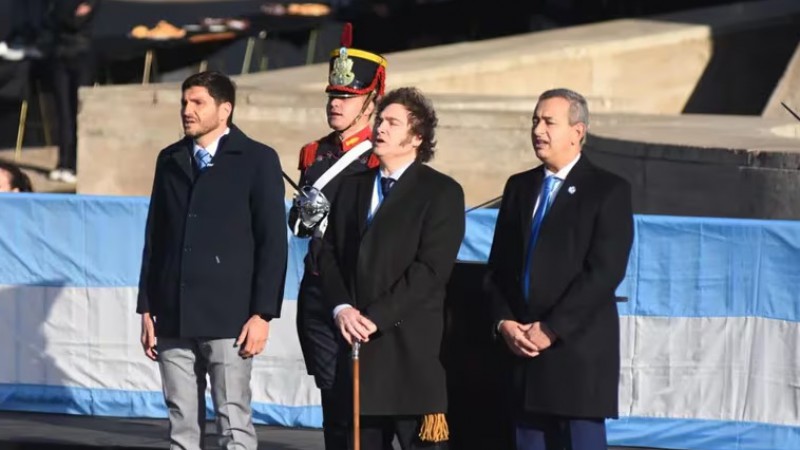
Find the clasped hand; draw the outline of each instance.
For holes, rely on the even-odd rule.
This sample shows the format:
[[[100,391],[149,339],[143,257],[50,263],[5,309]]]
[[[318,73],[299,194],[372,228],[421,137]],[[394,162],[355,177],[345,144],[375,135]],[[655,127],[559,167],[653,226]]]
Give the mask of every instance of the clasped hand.
[[[510,350],[518,356],[530,358],[536,357],[543,351],[550,347],[555,339],[555,335],[541,322],[537,322],[524,324],[511,320],[505,320],[500,324],[499,331]]]
[[[365,343],[369,341],[369,336],[377,331],[377,326],[369,319],[362,315],[360,311],[353,307],[348,307],[338,312],[335,318],[335,322],[345,340],[351,345],[355,342]]]

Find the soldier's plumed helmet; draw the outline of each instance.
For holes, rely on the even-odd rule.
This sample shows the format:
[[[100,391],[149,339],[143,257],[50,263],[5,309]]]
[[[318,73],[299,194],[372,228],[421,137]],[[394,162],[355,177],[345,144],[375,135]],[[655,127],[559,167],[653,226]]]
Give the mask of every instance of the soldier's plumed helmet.
[[[368,94],[374,91],[378,97],[384,94],[385,86],[385,81],[387,61],[381,55],[364,50],[352,48],[352,24],[346,23],[343,30],[339,48],[332,51],[329,65],[327,95],[335,97],[348,97]]]

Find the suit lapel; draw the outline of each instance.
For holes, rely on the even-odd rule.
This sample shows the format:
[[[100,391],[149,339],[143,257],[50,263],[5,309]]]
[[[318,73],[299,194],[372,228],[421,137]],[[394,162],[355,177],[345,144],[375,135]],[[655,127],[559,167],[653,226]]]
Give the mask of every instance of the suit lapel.
[[[568,208],[577,203],[578,197],[578,192],[583,193],[581,184],[590,167],[585,155],[581,155],[581,157],[569,173],[559,189],[550,209],[545,217],[542,227],[546,226],[547,222],[557,221],[559,216]]]
[[[577,204],[579,192],[583,193],[581,188],[585,175],[590,172],[591,165],[585,155],[581,156],[560,187],[543,221],[539,233],[540,237],[549,228],[551,223],[558,223],[561,215],[573,205]],[[521,227],[523,233],[522,240],[523,244],[522,263],[524,267],[529,244],[534,210],[536,200],[540,194],[544,178],[544,166],[542,165],[532,170],[530,180],[526,185],[530,189],[523,189],[520,195]]]
[[[367,228],[367,233],[380,221],[387,220],[382,217],[389,215],[396,209],[402,206],[402,198],[409,195],[413,195],[413,188],[417,185],[416,181],[421,163],[413,162],[406,170],[393,186],[389,194],[383,200],[372,219],[371,223]],[[372,189],[369,189],[369,195],[367,203],[366,211],[369,210],[372,193]],[[373,182],[370,186],[374,186],[374,177]]]
[[[214,157],[214,163],[216,164],[219,160],[223,159],[222,155],[227,154],[241,154],[241,150],[244,146],[245,135],[234,125],[230,125],[230,131],[227,135],[223,135],[220,139],[217,149],[216,155]]]
[[[356,203],[356,209],[359,231],[359,235],[362,237],[368,228],[367,220],[372,198],[376,174],[379,169],[374,169],[365,172],[370,175],[361,176],[361,181],[358,187]]]
[[[224,159],[224,154],[241,154],[241,150],[244,139],[244,134],[235,126],[231,124],[229,134],[221,137],[213,161],[215,165]],[[187,177],[193,181],[197,175],[194,157],[193,153],[194,149],[194,143],[192,139],[187,137],[183,141],[181,150],[173,152],[172,157]]]
[[[194,180],[195,176],[194,156],[193,155],[194,144],[191,138],[185,137],[182,143],[181,149],[172,153],[172,159],[176,162],[183,172],[190,180]],[[226,153],[235,154],[241,153],[240,149],[244,134],[236,127],[231,124],[229,134],[221,137],[216,153],[213,159],[215,165],[223,158],[222,155]]]
[[[544,166],[539,166],[532,170],[528,182],[520,194],[520,215],[521,229],[523,233],[522,239],[523,243],[523,248],[527,249],[530,238],[533,214],[536,200],[540,193],[544,177]],[[524,265],[525,252],[522,252],[523,263]]]
[[[193,144],[191,139],[185,138],[183,141],[181,146],[173,152],[171,156],[174,161],[180,168],[182,172],[186,175],[189,180],[194,180],[193,161]]]

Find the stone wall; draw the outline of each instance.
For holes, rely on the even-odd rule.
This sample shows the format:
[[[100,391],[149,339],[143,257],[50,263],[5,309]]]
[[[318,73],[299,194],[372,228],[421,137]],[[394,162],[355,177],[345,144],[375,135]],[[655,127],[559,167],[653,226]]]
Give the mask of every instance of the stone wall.
[[[181,137],[178,86],[159,86],[148,89],[125,87],[113,89],[89,89],[82,91],[84,106],[80,114],[79,193],[122,195],[149,195],[157,152]],[[439,109],[438,148],[432,166],[454,177],[465,186],[469,203],[479,203],[501,193],[503,184],[508,175],[531,165],[535,162],[530,143],[529,132],[531,105],[523,112],[474,111],[463,109],[464,105],[455,101],[455,108],[447,108],[447,101],[442,101],[443,107]],[[325,122],[322,96],[312,99],[301,95],[290,99],[258,93],[251,88],[243,87],[234,114],[235,122],[243,131],[255,139],[270,145],[278,151],[284,171],[294,179],[298,179],[297,162],[299,148],[304,143],[329,132]],[[113,108],[114,120],[95,119],[109,114]]]
[[[530,149],[530,116],[537,95],[545,89],[562,86],[574,88],[588,97],[592,113],[607,113],[610,121],[627,121],[627,114],[679,114],[690,105],[702,112],[702,100],[714,101],[721,95],[734,96],[736,92],[716,92],[711,78],[723,76],[730,87],[757,81],[760,67],[740,60],[736,65],[738,73],[725,74],[715,57],[716,42],[756,41],[743,55],[747,57],[759,46],[766,49],[785,44],[782,39],[800,29],[800,1],[768,0],[641,20],[621,20],[484,41],[441,46],[389,55],[389,88],[405,85],[416,85],[433,98],[440,116],[439,149],[432,165],[463,183],[469,204],[477,204],[500,194],[507,175],[526,169],[536,162]],[[178,85],[165,85],[93,87],[81,90],[82,107],[79,116],[79,192],[92,194],[149,195],[156,152],[181,137]],[[305,143],[327,133],[324,116],[326,65],[316,65],[235,77],[240,90],[234,120],[247,134],[278,149],[285,171],[295,179],[298,149]],[[676,126],[668,131],[687,145],[725,131],[703,131],[702,124],[691,120],[692,132]],[[643,137],[651,135],[646,121],[636,121]],[[795,129],[778,127],[779,135],[795,136]],[[702,86],[713,91],[704,97]]]
[[[790,62],[787,66],[779,83],[772,95],[763,113],[764,117],[771,117],[775,118],[786,117],[790,115],[780,103],[782,102],[788,105],[795,113],[800,114],[800,45],[798,45]]]

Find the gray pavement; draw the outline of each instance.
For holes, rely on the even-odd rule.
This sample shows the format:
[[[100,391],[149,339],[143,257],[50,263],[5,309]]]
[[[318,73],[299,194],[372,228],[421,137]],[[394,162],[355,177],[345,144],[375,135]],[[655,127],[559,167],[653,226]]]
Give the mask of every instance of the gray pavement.
[[[155,420],[76,416],[49,414],[2,412],[0,416],[0,450],[66,450],[89,449],[168,449],[167,435],[168,427],[166,420]],[[322,432],[318,430],[260,426],[256,428],[259,438],[259,448],[267,450],[323,450]],[[207,422],[207,449],[216,448],[213,422]]]
[[[15,412],[0,412],[0,450],[101,450],[120,449],[131,450],[164,449],[168,448],[167,434],[168,428],[166,420],[115,418]],[[322,434],[321,430],[258,426],[259,448],[263,450],[324,450]],[[206,449],[216,449],[213,423],[209,422],[207,426],[208,437]],[[610,447],[610,450],[635,450],[632,448]],[[471,450],[497,450],[495,449],[467,449]]]

